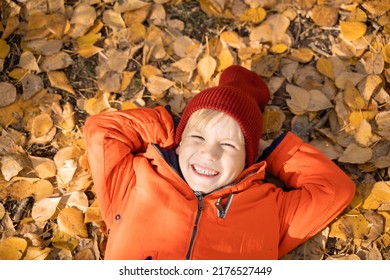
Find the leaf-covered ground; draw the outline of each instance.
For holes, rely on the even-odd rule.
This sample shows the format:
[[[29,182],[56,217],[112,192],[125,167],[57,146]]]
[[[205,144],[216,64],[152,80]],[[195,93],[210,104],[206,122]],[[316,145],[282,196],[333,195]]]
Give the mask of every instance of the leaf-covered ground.
[[[106,237],[86,159],[82,131],[84,121],[88,116],[105,111],[146,106],[170,105],[178,116],[190,98],[202,89],[216,84],[221,70],[234,63],[241,64],[263,76],[272,91],[272,98],[264,114],[264,140],[272,140],[280,131],[291,130],[324,152],[356,182],[357,192],[355,199],[342,215],[320,233],[286,256],[285,259],[390,259],[390,86],[390,0],[330,0],[198,0],[85,0],[75,1],[53,0],[2,0],[1,4],[0,43],[0,259],[103,259]]]

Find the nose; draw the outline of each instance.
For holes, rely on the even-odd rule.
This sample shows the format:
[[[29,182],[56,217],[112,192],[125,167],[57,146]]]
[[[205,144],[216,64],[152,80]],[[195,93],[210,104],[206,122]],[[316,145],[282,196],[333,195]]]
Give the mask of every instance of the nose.
[[[210,161],[215,161],[219,159],[220,157],[220,150],[218,146],[217,145],[209,144],[204,143],[200,149],[199,152],[202,157]]]

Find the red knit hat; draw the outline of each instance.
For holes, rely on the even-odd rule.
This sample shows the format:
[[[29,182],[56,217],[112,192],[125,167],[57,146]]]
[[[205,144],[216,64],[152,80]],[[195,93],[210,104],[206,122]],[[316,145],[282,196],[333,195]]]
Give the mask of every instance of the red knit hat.
[[[189,118],[191,114],[200,109],[211,109],[223,112],[235,119],[241,128],[245,139],[246,147],[246,162],[248,166],[255,162],[258,152],[259,142],[262,132],[262,113],[270,98],[269,90],[266,84],[262,78],[254,72],[238,65],[232,65],[224,70],[220,78],[218,86],[213,87],[203,90],[193,97],[188,103],[183,113],[180,121],[176,130],[175,141],[177,145],[180,143],[182,134]]]

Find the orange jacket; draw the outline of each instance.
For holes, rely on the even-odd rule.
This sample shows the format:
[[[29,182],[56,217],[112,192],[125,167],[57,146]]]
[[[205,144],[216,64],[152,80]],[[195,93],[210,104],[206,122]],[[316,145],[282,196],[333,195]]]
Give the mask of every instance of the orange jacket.
[[[154,109],[145,108],[105,113],[93,116],[86,121],[84,128],[88,158],[102,215],[109,230],[109,235],[104,259],[278,259],[321,230],[346,208],[354,196],[355,186],[348,176],[324,155],[289,132],[265,160],[255,164],[242,172],[240,182],[203,196],[193,192],[180,175],[169,163],[164,155],[163,149],[172,149],[174,142],[174,125],[170,115],[162,106]],[[292,191],[284,191],[273,184],[264,182],[266,170],[281,179]]]

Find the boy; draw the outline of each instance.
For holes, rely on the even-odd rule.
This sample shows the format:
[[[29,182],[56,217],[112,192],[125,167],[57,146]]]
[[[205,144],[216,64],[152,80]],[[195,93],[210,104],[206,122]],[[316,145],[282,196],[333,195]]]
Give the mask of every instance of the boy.
[[[347,207],[355,194],[355,185],[345,173],[323,154],[290,132],[283,134],[264,151],[261,161],[256,162],[262,128],[262,113],[269,100],[269,92],[265,83],[257,74],[237,64],[227,68],[221,75],[218,86],[205,89],[192,98],[184,110],[176,131],[171,115],[162,106],[151,109],[145,108],[105,113],[89,117],[84,127],[88,158],[102,215],[108,228],[108,241],[104,259],[278,259],[320,231]],[[264,181],[266,171],[281,179],[291,190],[285,191],[273,184]]]

